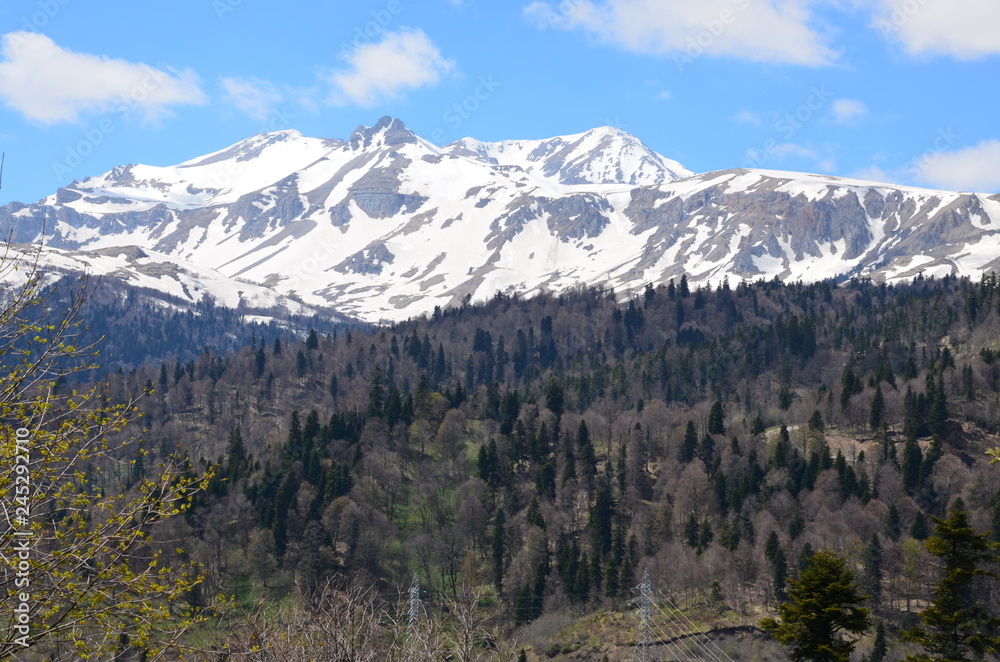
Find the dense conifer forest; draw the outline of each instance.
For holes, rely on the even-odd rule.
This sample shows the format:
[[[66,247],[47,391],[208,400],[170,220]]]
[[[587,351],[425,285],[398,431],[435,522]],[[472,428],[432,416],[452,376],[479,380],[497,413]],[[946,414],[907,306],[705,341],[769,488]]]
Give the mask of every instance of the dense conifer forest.
[[[527,299],[501,294],[391,327],[253,335],[249,346],[228,354],[186,347],[193,359],[161,361],[104,377],[104,397],[117,402],[139,392],[143,444],[122,480],[136,481],[165,453],[181,450],[191,472],[213,476],[189,510],[157,535],[186,542],[183,555],[202,564],[205,579],[188,598],[193,605],[216,605],[214,595],[231,596],[234,605],[202,632],[205,647],[266,641],[280,615],[267,605],[317,605],[333,591],[361,614],[402,614],[416,585],[421,617],[439,624],[438,636],[491,659],[632,659],[637,639],[635,588],[647,572],[658,595],[676,605],[736,659],[784,659],[785,650],[755,627],[787,600],[789,588],[822,549],[844,558],[873,617],[854,658],[895,659],[921,651],[919,640],[902,638],[932,601],[942,572],[924,543],[948,515],[960,509],[972,529],[1000,541],[1000,471],[985,454],[1000,434],[1000,281],[991,276],[979,284],[955,277],[890,286],[861,280],[808,284],[766,281],[691,288],[685,279],[629,295],[591,288]],[[964,595],[998,616],[1000,601],[995,585],[980,576]]]

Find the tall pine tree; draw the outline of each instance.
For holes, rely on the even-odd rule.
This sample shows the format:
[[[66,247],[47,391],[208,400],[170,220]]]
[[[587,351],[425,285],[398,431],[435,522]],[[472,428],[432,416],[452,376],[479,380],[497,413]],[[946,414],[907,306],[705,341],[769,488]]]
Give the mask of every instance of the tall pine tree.
[[[920,615],[921,624],[905,633],[905,638],[922,646],[925,653],[908,657],[908,662],[927,662],[938,660],[953,662],[983,660],[988,653],[995,655],[1000,654],[1000,618],[992,614],[988,607],[989,583],[996,581],[998,575],[992,570],[1000,558],[1000,544],[989,541],[987,535],[979,533],[969,525],[964,505],[959,500],[946,519],[934,518],[935,524],[934,534],[924,542],[926,549],[941,562],[941,577],[934,588],[931,603]]]

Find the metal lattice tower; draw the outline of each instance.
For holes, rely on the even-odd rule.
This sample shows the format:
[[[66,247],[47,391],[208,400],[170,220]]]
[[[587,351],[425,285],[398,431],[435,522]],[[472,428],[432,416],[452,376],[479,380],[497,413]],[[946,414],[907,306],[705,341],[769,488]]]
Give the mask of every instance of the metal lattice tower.
[[[418,626],[421,602],[420,597],[420,588],[417,576],[414,574],[411,586],[409,589],[408,629],[412,635]]]
[[[649,577],[648,568],[643,571],[643,579],[638,589],[640,593],[639,600],[639,615],[640,621],[636,647],[634,653],[633,660],[637,662],[652,662],[649,649],[652,641],[653,586]]]

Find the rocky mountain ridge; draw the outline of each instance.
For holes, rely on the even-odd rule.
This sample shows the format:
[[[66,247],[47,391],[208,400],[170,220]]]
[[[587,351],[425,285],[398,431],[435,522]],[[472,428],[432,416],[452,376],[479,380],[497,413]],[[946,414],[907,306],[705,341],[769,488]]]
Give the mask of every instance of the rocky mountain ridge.
[[[57,262],[195,300],[208,295],[223,305],[238,306],[253,292],[257,301],[302,312],[334,311],[371,322],[405,319],[465,300],[490,298],[496,291],[529,294],[597,284],[625,293],[685,275],[692,284],[776,277],[785,280],[862,276],[885,280],[954,273],[976,277],[1000,265],[1000,195],[944,192],[818,175],[743,169],[694,174],[620,130],[607,127],[547,140],[485,143],[468,138],[440,148],[418,137],[399,120],[385,116],[372,127],[360,127],[346,140],[311,139],[291,130],[258,135],[223,150],[170,167],[127,165],[76,182],[33,204],[12,203],[0,208],[0,226],[22,245],[43,241]],[[149,254],[160,267],[149,270]]]

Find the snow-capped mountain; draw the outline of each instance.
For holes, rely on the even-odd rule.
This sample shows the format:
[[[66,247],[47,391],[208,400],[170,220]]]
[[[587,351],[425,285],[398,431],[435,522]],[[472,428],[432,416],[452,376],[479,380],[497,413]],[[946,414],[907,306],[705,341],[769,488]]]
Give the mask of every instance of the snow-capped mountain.
[[[444,153],[471,157],[501,166],[511,166],[539,178],[566,185],[594,184],[626,184],[638,186],[653,186],[690,176],[694,174],[675,161],[666,158],[652,151],[633,136],[617,129],[605,127],[580,134],[543,140],[515,140],[487,143],[470,138],[465,138],[444,148]]]
[[[195,300],[207,293],[226,304],[269,291],[277,305],[333,310],[370,321],[403,319],[463,300],[488,298],[498,291],[524,293],[600,284],[624,293],[686,274],[691,282],[770,278],[811,280],[860,274],[883,280],[955,272],[975,277],[1000,265],[1000,195],[943,192],[816,175],[740,169],[695,175],[621,131],[607,127],[549,140],[484,143],[468,138],[440,148],[418,137],[397,119],[385,117],[372,127],[359,127],[346,141],[308,138],[292,130],[259,135],[212,154],[170,167],[129,165],[77,182],[32,205],[13,203],[0,208],[0,226],[23,244],[40,240],[96,270],[147,288],[161,287]],[[108,262],[139,254],[127,265]]]

